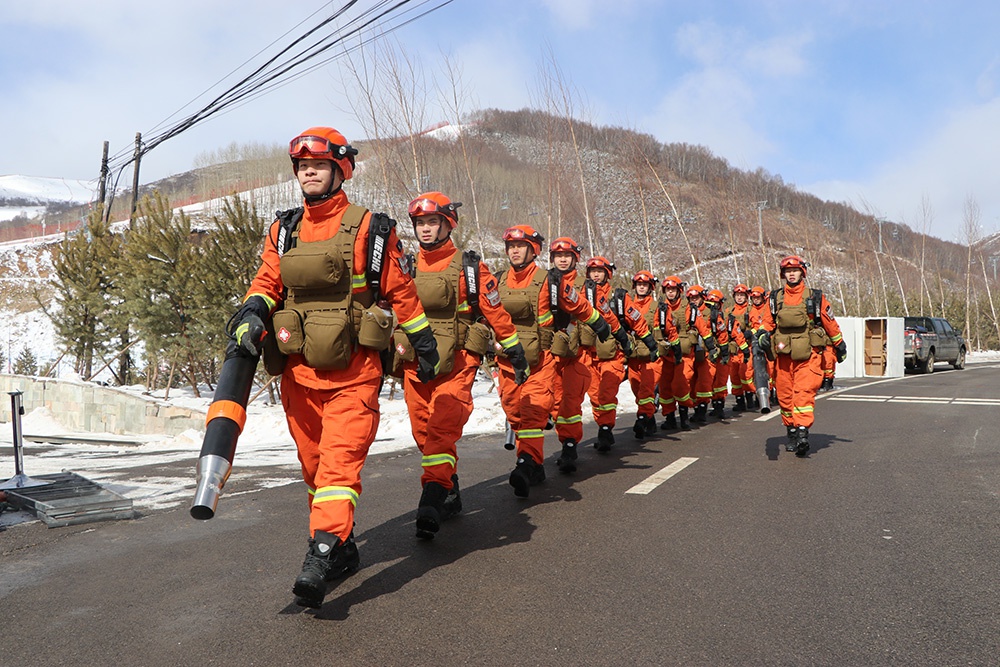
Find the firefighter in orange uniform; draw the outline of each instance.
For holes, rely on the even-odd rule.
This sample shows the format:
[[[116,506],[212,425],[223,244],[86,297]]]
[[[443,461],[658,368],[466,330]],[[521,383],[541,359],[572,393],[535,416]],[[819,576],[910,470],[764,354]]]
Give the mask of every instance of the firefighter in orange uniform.
[[[250,354],[263,347],[267,367],[281,373],[281,399],[309,493],[310,539],[303,567],[292,588],[298,605],[321,607],[327,583],[358,568],[358,551],[353,538],[354,513],[361,491],[360,473],[379,424],[378,396],[384,372],[379,354],[391,344],[392,316],[383,307],[391,306],[417,354],[420,381],[431,382],[439,365],[438,349],[410,276],[401,269],[401,247],[391,219],[351,204],[341,185],[352,176],[357,152],[336,129],[313,126],[291,141],[289,150],[294,172],[304,194],[304,207],[274,221],[265,240],[261,264],[240,309],[231,319],[238,344]],[[270,316],[273,322],[275,350],[270,364],[264,325]],[[369,237],[375,236],[385,252],[369,253]]]
[[[695,337],[694,342],[693,382],[694,396],[694,413],[691,418],[692,422],[705,423],[707,420],[708,406],[712,399],[714,391],[715,367],[721,356],[722,350],[712,334],[716,324],[711,321],[711,310],[705,301],[706,291],[701,285],[691,285],[686,291],[685,295],[692,310],[698,312],[709,333],[707,337],[699,330],[701,338]],[[712,340],[712,348],[707,344]]]
[[[616,316],[611,307],[611,278],[616,266],[604,257],[597,256],[588,260],[584,291],[587,298],[609,322],[614,340],[600,344],[582,340],[584,363],[590,368],[592,377],[588,393],[590,397],[594,418],[599,427],[597,440],[595,446],[599,452],[608,452],[615,441],[613,431],[616,420],[618,390],[624,378],[626,357],[631,354],[632,350],[628,335],[629,329],[641,340],[654,359],[658,353],[656,342],[643,317],[631,304],[631,298],[626,294],[623,298],[622,319]]]
[[[658,304],[656,318],[656,327],[661,337],[660,357],[662,364],[658,386],[658,404],[665,418],[660,427],[662,431],[678,429],[677,415],[678,405],[681,417],[681,428],[688,429],[688,409],[693,405],[689,390],[685,389],[684,364],[680,338],[681,331],[677,325],[674,313],[682,305],[681,298],[685,284],[678,276],[673,275],[666,277],[660,286],[664,297]],[[668,346],[666,342],[669,339],[671,328],[678,337],[677,342]]]
[[[751,399],[749,407],[747,401],[754,393],[752,370],[752,366],[749,362],[749,350],[744,354],[734,354],[731,349],[730,362],[730,382],[735,399],[734,412],[743,412],[753,405]],[[730,327],[738,326],[746,340],[751,334],[749,312],[749,295],[750,289],[747,285],[740,283],[735,286],[732,292],[734,304],[726,316]]]
[[[498,277],[501,302],[513,321],[528,363],[529,370],[526,378],[518,377],[519,372],[502,351],[498,355],[501,404],[515,433],[517,463],[508,480],[517,497],[528,497],[530,487],[544,481],[544,429],[554,406],[555,359],[551,352],[555,314],[551,306],[553,299],[558,305],[558,309],[583,322],[602,341],[611,336],[608,324],[590,304],[564,278],[557,289],[550,289],[555,281],[535,263],[544,238],[529,225],[516,225],[506,230],[503,236],[507,256],[511,266]]]
[[[582,405],[591,381],[590,369],[581,361],[579,321],[560,311],[554,311],[553,330],[553,341],[550,350],[556,360],[555,389],[555,427],[562,449],[556,463],[559,470],[564,473],[576,472],[578,455],[577,447],[583,436],[582,417]],[[559,237],[549,245],[550,262],[553,268],[550,272],[550,283],[559,273],[559,281],[571,286],[577,295],[582,291],[584,279],[576,270],[581,256],[582,248],[570,237]]]
[[[410,201],[408,211],[419,246],[414,280],[424,310],[436,339],[441,363],[438,376],[429,383],[420,381],[418,364],[415,359],[404,362],[404,393],[414,438],[422,455],[422,493],[418,504],[416,522],[417,538],[433,539],[441,523],[462,510],[457,473],[457,443],[473,409],[472,388],[483,356],[489,349],[491,328],[520,380],[527,376],[527,361],[511,318],[501,304],[497,280],[474,251],[460,252],[450,237],[458,222],[458,202],[453,202],[441,192],[427,192]]]
[[[780,272],[785,284],[771,294],[758,340],[763,349],[772,351],[776,362],[775,384],[783,423],[787,432],[786,450],[794,452],[798,456],[805,456],[809,449],[809,429],[814,423],[815,395],[822,382],[822,351],[828,340],[832,342],[838,363],[846,359],[847,347],[828,301],[820,290],[808,288],[805,281],[808,265],[800,256],[791,255],[780,261]]]
[[[651,354],[636,342],[632,345],[632,353],[628,360],[630,385],[636,399],[637,409],[637,419],[633,429],[635,436],[639,439],[656,434],[657,428],[655,417],[657,411],[656,392],[663,366],[658,358],[659,352],[664,346],[660,345],[661,340],[668,348],[677,343],[677,333],[672,321],[668,322],[666,334],[655,323],[658,305],[654,292],[658,281],[650,271],[642,270],[635,274],[632,279],[634,297],[631,304],[642,316],[657,343],[657,354]]]
[[[731,372],[730,366],[736,359],[743,360],[745,356],[749,356],[749,347],[738,324],[723,310],[724,296],[720,290],[712,289],[706,294],[706,302],[710,305],[711,311],[710,322],[720,350],[720,358],[714,365],[712,408],[711,415],[718,418],[724,418],[724,410],[725,398],[728,393],[728,384]]]

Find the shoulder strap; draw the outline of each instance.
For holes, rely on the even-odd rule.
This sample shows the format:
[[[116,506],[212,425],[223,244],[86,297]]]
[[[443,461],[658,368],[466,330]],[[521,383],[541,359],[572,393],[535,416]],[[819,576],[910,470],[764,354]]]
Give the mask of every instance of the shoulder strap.
[[[279,222],[278,237],[276,243],[276,249],[280,257],[293,247],[297,239],[295,232],[304,214],[304,207],[298,207],[292,209],[276,211],[275,218]]]
[[[468,250],[462,253],[462,270],[465,276],[467,297],[467,304],[471,309],[474,316],[479,316],[479,306],[480,287],[479,280],[479,270],[481,258],[474,250]]]
[[[560,270],[554,267],[549,269],[547,273],[549,300],[550,307],[553,313],[559,308],[559,296],[562,280],[562,274]]]
[[[782,296],[781,305],[783,305],[784,287],[779,290],[775,290],[771,292],[769,299],[770,309],[772,317],[776,316],[779,308],[778,297],[778,293],[780,292]]]
[[[819,289],[811,289],[810,294],[809,302],[807,305],[809,314],[817,326],[822,326],[822,317],[821,313],[823,292]]]
[[[596,283],[590,279],[584,280],[584,291],[585,297],[591,304],[591,305],[596,307]]]
[[[374,213],[371,217],[369,228],[367,252],[366,281],[374,300],[378,301],[381,297],[381,281],[385,266],[388,251],[389,237],[397,222],[384,213]],[[367,210],[363,207],[351,205],[346,212],[342,221],[342,226],[359,226]]]
[[[616,288],[613,292],[612,304],[615,314],[620,318],[624,318],[625,314],[625,296],[628,292],[623,288]]]

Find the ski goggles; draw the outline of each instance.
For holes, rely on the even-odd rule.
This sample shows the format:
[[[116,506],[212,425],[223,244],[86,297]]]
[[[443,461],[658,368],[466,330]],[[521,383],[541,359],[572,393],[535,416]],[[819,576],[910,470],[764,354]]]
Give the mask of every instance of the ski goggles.
[[[411,217],[438,214],[451,218],[457,217],[456,209],[463,204],[460,202],[452,202],[443,206],[431,199],[422,198],[414,200],[408,205],[408,215]]]
[[[581,246],[575,244],[571,239],[560,238],[553,241],[550,246],[550,253],[567,252],[574,254],[579,259],[582,248]]]
[[[527,232],[525,230],[518,227],[512,227],[507,229],[506,229],[502,237],[505,242],[512,241],[525,241],[539,246],[544,239],[537,231]]]
[[[334,160],[356,156],[359,152],[349,145],[335,145],[326,138],[312,135],[302,135],[290,141],[289,152],[290,157],[295,158],[318,159],[327,159]]]

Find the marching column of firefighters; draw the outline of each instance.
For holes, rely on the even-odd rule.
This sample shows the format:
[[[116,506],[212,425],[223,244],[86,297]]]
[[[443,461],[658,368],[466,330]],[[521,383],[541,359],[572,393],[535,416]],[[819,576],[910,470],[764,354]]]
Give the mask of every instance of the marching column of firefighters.
[[[420,495],[416,505],[416,536],[431,540],[462,507],[458,481],[458,442],[473,410],[472,385],[483,364],[493,363],[516,457],[508,480],[515,496],[525,499],[545,478],[545,432],[553,427],[561,448],[553,464],[562,474],[574,474],[582,463],[579,448],[584,439],[583,404],[587,397],[597,430],[594,446],[601,455],[614,447],[619,388],[626,379],[635,398],[634,438],[638,440],[726,417],[726,396],[734,395],[733,412],[770,411],[776,402],[787,434],[786,450],[807,456],[817,390],[832,388],[835,363],[846,359],[847,349],[827,298],[806,283],[808,263],[797,254],[783,258],[779,267],[782,285],[768,294],[761,286],[733,285],[731,307],[723,291],[642,270],[631,276],[631,290],[613,287],[616,265],[605,256],[584,257],[575,239],[564,235],[549,243],[529,224],[515,224],[502,234],[506,265],[494,275],[474,251],[463,251],[451,237],[459,225],[458,202],[440,191],[422,193],[410,202],[408,212],[419,251],[408,262],[391,219],[350,203],[341,186],[352,177],[357,151],[333,128],[315,127],[292,139],[289,154],[304,197],[302,208],[279,213],[266,239],[261,264],[239,311],[230,319],[231,353],[255,360],[262,355],[268,372],[282,375],[281,396],[307,485],[310,526],[306,559],[292,589],[300,606],[321,607],[329,583],[357,569],[360,560],[354,538],[354,510],[361,497],[360,473],[378,425],[380,385],[389,373],[401,379],[414,438],[421,453]],[[550,270],[538,264],[546,249]]]

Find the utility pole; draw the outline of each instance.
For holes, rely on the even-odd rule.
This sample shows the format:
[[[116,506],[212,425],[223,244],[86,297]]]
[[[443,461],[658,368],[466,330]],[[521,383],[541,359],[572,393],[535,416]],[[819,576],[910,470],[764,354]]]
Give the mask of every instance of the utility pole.
[[[882,226],[886,221],[886,218],[882,217],[878,217],[876,221],[878,225],[878,250],[879,254],[884,254],[883,249]]]
[[[134,164],[131,209],[129,221],[129,226],[130,230],[135,218],[137,207],[137,203],[139,183],[139,176],[141,152],[141,133],[137,132],[135,139]]]
[[[106,198],[106,186],[108,175],[108,160],[109,142],[104,140],[103,147],[103,152],[101,164],[99,188],[99,193],[98,204],[102,206],[102,216],[104,220],[108,219],[108,212],[103,210]]]
[[[764,263],[765,274],[766,274],[768,285],[768,290],[771,291],[772,287],[771,274],[767,266],[767,259],[764,247],[762,216],[762,212],[766,207],[768,201],[764,200],[756,202],[756,206],[758,215],[758,241]]]

